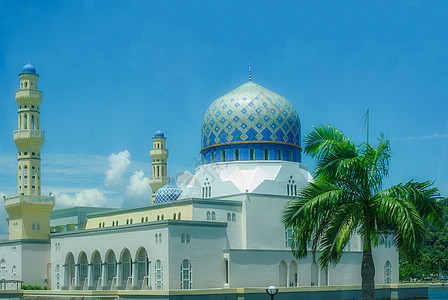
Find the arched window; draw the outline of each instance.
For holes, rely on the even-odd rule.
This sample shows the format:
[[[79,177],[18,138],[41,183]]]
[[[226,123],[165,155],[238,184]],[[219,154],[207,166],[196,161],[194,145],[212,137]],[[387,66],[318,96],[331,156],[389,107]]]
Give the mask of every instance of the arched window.
[[[157,177],[159,177],[160,176],[159,167],[158,165],[157,167]]]
[[[131,225],[133,223],[133,219],[131,217],[130,222]]]
[[[290,263],[289,272],[289,286],[292,287],[297,287],[298,285],[298,268],[297,264],[295,260],[294,260]]]
[[[35,129],[34,124],[34,117],[32,114],[31,119],[31,129]]]
[[[186,243],[190,243],[191,241],[190,234],[187,234],[186,237]]]
[[[164,214],[161,215],[161,220],[164,220]]]
[[[102,225],[102,227],[105,227],[105,222],[103,222]]]
[[[113,221],[112,224],[112,226],[115,226],[115,221]]]
[[[158,214],[157,216],[157,221],[161,220],[160,219],[160,216]]]
[[[107,281],[106,284],[107,286],[111,286],[113,279],[113,278],[117,276],[116,259],[116,258],[115,254],[113,250],[111,250],[107,253],[106,258],[106,278],[102,278],[103,282],[106,280]]]
[[[211,215],[210,211],[207,211],[206,216],[206,218],[207,220],[211,220]]]
[[[313,261],[311,267],[311,286],[318,286],[318,272],[319,268],[316,261]]]
[[[27,114],[25,114],[24,117],[24,129],[27,129]]]
[[[67,289],[71,290],[73,287],[73,280],[75,277],[75,263],[73,254],[70,251],[66,256],[64,268],[64,282],[63,284]]]
[[[236,214],[234,213],[232,213],[232,222],[236,222]]]
[[[101,276],[101,268],[102,264],[101,257],[98,251],[95,251],[92,258],[93,268],[93,277],[94,287],[96,287],[99,279]]]
[[[173,213],[173,220],[176,220],[176,213]]]
[[[159,233],[159,242],[162,243],[162,235],[163,234]]]
[[[216,214],[213,210],[212,215],[212,220],[216,220]]]
[[[131,257],[130,253],[128,249],[124,249],[121,256],[122,274],[122,280],[121,284],[123,287],[127,287],[126,286],[128,279],[131,275]]]
[[[158,243],[158,234],[155,234],[155,242]]]
[[[163,290],[163,268],[162,264],[160,260],[157,260],[155,264],[155,289],[158,290]]]
[[[84,251],[80,253],[78,261],[80,270],[80,281],[82,288],[88,276],[88,263],[87,256]]]
[[[116,220],[116,226],[120,225],[119,224],[118,220]]]
[[[32,223],[32,230],[35,230],[36,228],[36,227],[35,223]]]
[[[142,217],[141,220],[142,224],[144,221],[144,217]]]
[[[190,263],[189,260],[185,259],[184,259],[180,267],[181,283],[180,289],[192,289],[192,268]]]
[[[60,290],[61,288],[61,279],[60,266],[58,263],[55,268],[56,285],[56,290]]]
[[[178,220],[181,220],[181,212],[178,212]]]
[[[129,219],[127,219],[126,222],[126,224],[129,224]]]
[[[384,268],[384,283],[387,284],[391,284],[392,282],[392,267],[390,261],[388,261],[390,260],[386,261]]]
[[[145,222],[148,222],[148,217],[145,217]]]
[[[229,213],[227,213],[227,221],[230,222],[231,222],[231,214]]]
[[[185,243],[185,235],[183,232],[181,235],[181,243]]]
[[[4,259],[3,258],[0,262],[0,279],[6,279],[7,268],[6,263]]]
[[[37,230],[40,230],[40,223],[37,223]]]
[[[148,275],[148,257],[147,252],[144,248],[140,248],[137,254],[137,276],[138,286],[140,286],[141,288],[144,278],[144,277]]]
[[[287,266],[286,262],[282,260],[279,266],[279,286],[282,287],[286,287],[287,285]]]

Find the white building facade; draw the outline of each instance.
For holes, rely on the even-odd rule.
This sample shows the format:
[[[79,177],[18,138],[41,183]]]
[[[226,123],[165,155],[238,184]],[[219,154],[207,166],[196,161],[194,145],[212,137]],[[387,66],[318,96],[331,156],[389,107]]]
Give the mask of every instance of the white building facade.
[[[292,254],[290,246],[292,234],[282,223],[282,212],[285,206],[312,177],[301,161],[301,133],[299,116],[290,101],[250,81],[213,102],[205,114],[202,129],[201,165],[197,167],[194,174],[185,173],[177,179],[177,185],[168,184],[158,188],[159,182],[170,182],[167,172],[167,155],[164,132],[157,131],[153,140],[156,149],[152,150],[153,170],[152,182],[154,202],[145,206],[92,213],[88,215],[84,229],[51,233],[49,241],[51,245],[47,252],[49,270],[47,278],[34,271],[38,282],[47,280],[53,289],[84,290],[144,289],[161,290],[281,286],[361,285],[360,268],[362,257],[362,245],[359,237],[353,236],[338,266],[323,268],[310,256],[298,261]],[[387,242],[374,250],[374,260],[376,268],[375,283],[398,283],[398,251]],[[6,261],[13,260],[7,252],[10,245],[6,242],[0,245],[0,256]]]

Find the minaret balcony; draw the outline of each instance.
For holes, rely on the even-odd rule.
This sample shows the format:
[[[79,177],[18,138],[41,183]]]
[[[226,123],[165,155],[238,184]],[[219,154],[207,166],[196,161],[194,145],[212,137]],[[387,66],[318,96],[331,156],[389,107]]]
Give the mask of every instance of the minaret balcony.
[[[16,91],[16,95],[15,97],[17,101],[18,101],[24,98],[29,98],[37,100],[40,103],[42,100],[42,93],[40,90],[32,89],[21,89]]]
[[[17,146],[23,146],[27,145],[32,146],[42,146],[43,143],[45,139],[45,132],[40,130],[15,130],[14,133],[14,142],[15,142]]]
[[[27,195],[14,195],[16,196],[5,197],[4,200],[4,205],[6,206],[15,204],[26,203],[46,204],[50,205],[54,205],[55,203],[55,196],[47,196]]]

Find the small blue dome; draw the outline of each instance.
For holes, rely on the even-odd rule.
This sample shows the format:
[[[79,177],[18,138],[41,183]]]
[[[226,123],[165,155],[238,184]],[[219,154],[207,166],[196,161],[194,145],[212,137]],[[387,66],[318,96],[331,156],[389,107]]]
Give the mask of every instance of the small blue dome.
[[[164,133],[159,129],[155,134],[154,137],[164,137]]]
[[[162,203],[167,202],[174,201],[178,199],[182,193],[182,189],[172,184],[167,184],[159,189],[156,193],[155,198],[155,203]]]
[[[36,74],[36,70],[35,67],[28,62],[22,69],[22,73],[31,73]]]

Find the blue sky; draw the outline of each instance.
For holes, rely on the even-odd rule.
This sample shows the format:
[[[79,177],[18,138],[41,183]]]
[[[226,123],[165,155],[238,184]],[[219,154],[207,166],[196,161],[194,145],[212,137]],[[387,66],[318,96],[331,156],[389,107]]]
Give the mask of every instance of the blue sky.
[[[43,192],[56,192],[58,207],[83,204],[117,207],[149,203],[147,179],[150,175],[150,148],[152,135],[160,127],[165,133],[169,150],[169,175],[174,176],[186,170],[193,172],[199,155],[201,121],[211,101],[248,81],[248,63],[252,62],[252,80],[292,101],[301,118],[303,135],[310,131],[313,125],[328,123],[340,129],[358,143],[365,141],[363,114],[370,108],[370,138],[372,142],[382,133],[390,139],[394,153],[386,186],[409,180],[433,180],[444,196],[448,196],[448,28],[446,19],[448,1],[402,1],[103,1],[0,1],[0,195],[11,195],[17,192],[16,149],[11,132],[17,128],[17,105],[13,96],[19,85],[18,74],[29,59],[40,75],[39,88],[44,94],[41,110],[41,128],[46,131],[46,140],[42,150]],[[303,161],[312,171],[315,163],[305,155]],[[6,223],[0,223],[0,232]]]

